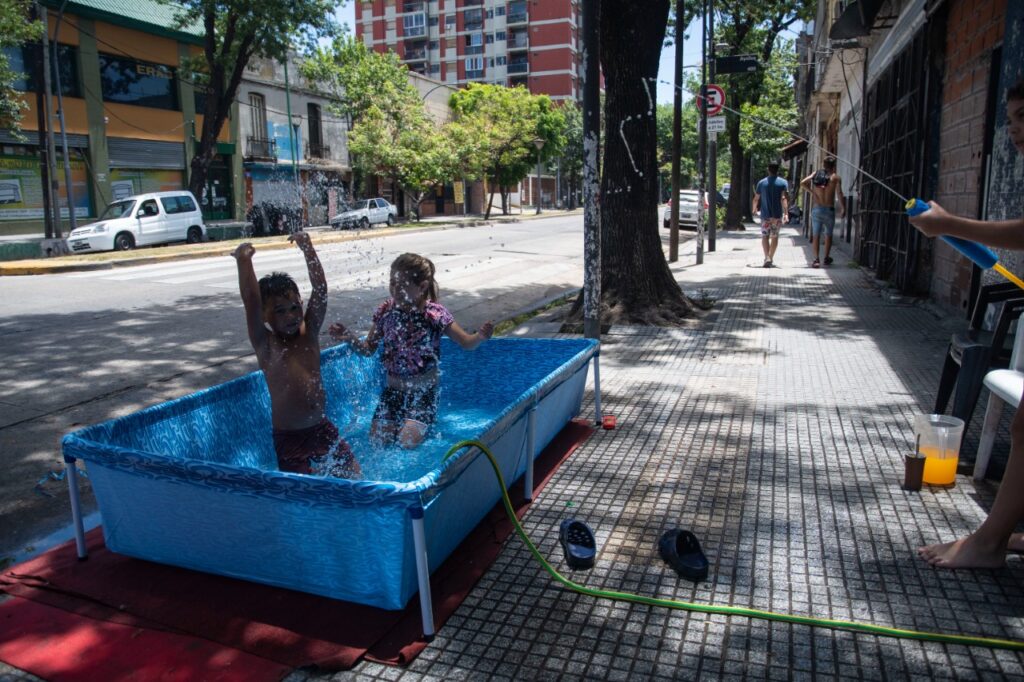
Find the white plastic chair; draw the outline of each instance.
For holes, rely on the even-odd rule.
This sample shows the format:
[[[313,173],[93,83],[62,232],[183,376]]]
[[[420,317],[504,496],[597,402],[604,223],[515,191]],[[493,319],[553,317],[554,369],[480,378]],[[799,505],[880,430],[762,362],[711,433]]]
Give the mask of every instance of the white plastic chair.
[[[1024,325],[1018,324],[1008,369],[992,370],[986,374],[982,384],[990,390],[973,475],[976,481],[984,480],[1004,403],[1012,405],[1014,409],[1018,408],[1024,393]]]

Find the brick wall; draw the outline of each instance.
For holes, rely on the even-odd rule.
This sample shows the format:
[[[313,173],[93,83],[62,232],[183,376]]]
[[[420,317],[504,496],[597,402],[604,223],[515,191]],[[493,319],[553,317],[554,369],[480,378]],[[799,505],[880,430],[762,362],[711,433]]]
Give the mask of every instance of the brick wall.
[[[988,85],[992,50],[1003,40],[1006,0],[953,0],[950,4],[947,26],[946,57],[941,120],[938,191],[934,199],[950,212],[963,216],[978,217],[983,174],[983,155]],[[931,288],[932,296],[937,302],[961,310],[966,310],[970,290],[971,262],[937,239],[935,245]]]

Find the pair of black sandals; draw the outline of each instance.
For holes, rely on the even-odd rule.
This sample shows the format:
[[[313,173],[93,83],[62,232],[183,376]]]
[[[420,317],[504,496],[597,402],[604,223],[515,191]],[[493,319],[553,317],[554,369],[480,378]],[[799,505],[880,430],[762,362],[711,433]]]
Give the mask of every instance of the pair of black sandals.
[[[693,582],[700,582],[708,577],[709,563],[701,548],[699,541],[691,531],[676,528],[665,532],[658,542],[659,553],[664,561],[675,570],[678,575]],[[593,532],[585,522],[571,518],[563,521],[560,527],[559,538],[568,566],[575,570],[585,570],[593,567],[596,555],[596,540]]]

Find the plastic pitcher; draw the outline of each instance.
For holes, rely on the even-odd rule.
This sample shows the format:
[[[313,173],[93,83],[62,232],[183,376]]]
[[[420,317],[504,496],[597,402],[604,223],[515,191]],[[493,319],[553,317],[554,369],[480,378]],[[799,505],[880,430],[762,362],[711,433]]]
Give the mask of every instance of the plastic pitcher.
[[[959,449],[964,428],[964,420],[951,416],[930,414],[915,416],[915,435],[918,451],[925,459],[923,475],[923,483],[929,485],[951,487],[955,484],[955,477],[959,454]]]

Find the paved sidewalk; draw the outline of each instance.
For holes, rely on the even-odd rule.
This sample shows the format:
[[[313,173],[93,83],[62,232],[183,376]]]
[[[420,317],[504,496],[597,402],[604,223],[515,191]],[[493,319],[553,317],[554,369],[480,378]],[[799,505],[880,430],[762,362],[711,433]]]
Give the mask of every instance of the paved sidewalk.
[[[763,269],[757,231],[723,233],[702,266],[692,265],[695,242],[686,242],[676,272],[685,291],[705,290],[717,300],[713,314],[694,330],[615,327],[602,340],[603,407],[618,418],[618,430],[598,432],[561,468],[525,518],[526,529],[559,570],[565,569],[557,539],[558,523],[571,514],[588,520],[597,534],[601,552],[593,572],[567,573],[587,586],[704,603],[716,603],[907,628],[1024,639],[1024,568],[1016,558],[1002,571],[944,572],[927,567],[912,551],[921,543],[952,538],[978,525],[990,505],[995,485],[960,476],[954,489],[910,493],[902,491],[902,454],[912,445],[912,415],[930,409],[949,332],[960,323],[937,317],[929,307],[889,295],[840,251],[831,269],[810,269],[806,240],[785,229],[774,269]],[[1024,656],[1010,652],[899,640],[741,618],[694,614],[596,599],[569,592],[551,581],[516,537],[429,648],[405,671],[371,663],[330,679],[762,679],[954,677],[975,679],[1024,676]],[[654,544],[664,530],[675,526],[690,528],[700,537],[712,565],[710,580],[697,586],[678,579],[659,558]],[[291,681],[318,677],[297,671]],[[534,322],[537,335],[552,326]],[[594,410],[589,393],[584,412]]]
[[[588,586],[672,599],[737,606],[923,630],[1024,639],[1024,565],[1015,557],[1000,571],[952,572],[934,570],[914,556],[915,546],[964,534],[983,519],[997,484],[958,476],[956,488],[909,493],[902,490],[902,454],[912,446],[912,416],[930,409],[949,333],[962,323],[935,314],[929,306],[891,295],[840,251],[832,268],[810,269],[806,240],[787,227],[773,269],[763,269],[757,230],[719,233],[716,253],[706,253],[704,265],[693,266],[694,241],[685,242],[675,271],[684,290],[716,298],[713,313],[692,329],[613,327],[603,340],[601,363],[603,407],[619,419],[616,431],[599,431],[564,464],[524,518],[527,531],[559,571],[565,569],[557,539],[558,523],[571,514],[587,520],[597,533],[600,550],[595,570],[566,574]],[[735,617],[712,616],[595,599],[564,590],[546,575],[515,536],[499,558],[429,647],[406,670],[369,663],[333,676],[296,671],[287,680],[326,679],[790,679],[1019,678],[1024,675],[1024,656],[1011,652],[885,638]],[[678,525],[698,534],[712,565],[709,580],[696,586],[680,579],[658,558],[655,544],[662,532]],[[538,319],[523,326],[524,334],[550,334],[554,326]],[[974,453],[984,397],[965,449]],[[594,414],[589,388],[583,412]],[[1005,427],[995,451],[1007,449]]]

